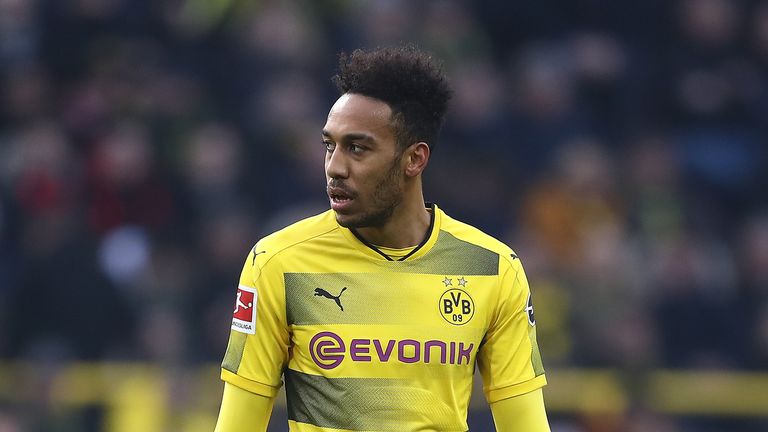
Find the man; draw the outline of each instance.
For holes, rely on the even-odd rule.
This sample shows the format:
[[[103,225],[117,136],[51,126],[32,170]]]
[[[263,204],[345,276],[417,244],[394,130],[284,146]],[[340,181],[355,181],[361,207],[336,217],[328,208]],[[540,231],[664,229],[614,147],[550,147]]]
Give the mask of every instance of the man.
[[[241,276],[229,345],[221,368],[225,389],[216,432],[265,431],[275,397],[284,376],[290,431],[467,431],[466,416],[476,362],[498,431],[548,432],[541,388],[546,382],[536,341],[534,316],[528,285],[520,261],[512,250],[479,230],[450,218],[434,204],[424,204],[421,177],[434,146],[452,93],[441,71],[427,55],[409,46],[341,55],[339,74],[333,78],[342,95],[331,108],[322,133],[330,210],[297,223],[260,240],[248,256]]]

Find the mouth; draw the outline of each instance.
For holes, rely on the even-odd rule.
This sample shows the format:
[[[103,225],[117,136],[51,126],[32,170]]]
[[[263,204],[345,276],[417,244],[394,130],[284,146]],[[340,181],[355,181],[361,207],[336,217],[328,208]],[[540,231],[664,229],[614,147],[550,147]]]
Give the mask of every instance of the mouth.
[[[331,208],[336,211],[342,211],[350,206],[354,198],[353,194],[349,192],[342,188],[336,187],[327,187],[327,193],[331,204]]]

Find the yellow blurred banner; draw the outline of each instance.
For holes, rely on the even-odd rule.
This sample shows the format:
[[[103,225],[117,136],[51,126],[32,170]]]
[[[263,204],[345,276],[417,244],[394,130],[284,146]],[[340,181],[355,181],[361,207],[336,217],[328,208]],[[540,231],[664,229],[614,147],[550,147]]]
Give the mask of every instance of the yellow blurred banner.
[[[61,410],[72,410],[90,406],[102,406],[105,412],[104,427],[109,432],[180,430],[196,432],[213,430],[222,390],[217,364],[200,367],[168,367],[138,363],[80,363],[65,365],[18,363],[0,364],[0,401],[20,405],[44,403]],[[544,391],[549,414],[623,414],[635,405],[670,415],[768,417],[768,373],[754,373],[730,371],[686,371],[656,370],[630,373],[625,371],[602,369],[550,369],[547,373],[549,384]],[[471,409],[482,409],[485,403],[477,385]],[[277,401],[277,408],[284,407],[284,396]]]

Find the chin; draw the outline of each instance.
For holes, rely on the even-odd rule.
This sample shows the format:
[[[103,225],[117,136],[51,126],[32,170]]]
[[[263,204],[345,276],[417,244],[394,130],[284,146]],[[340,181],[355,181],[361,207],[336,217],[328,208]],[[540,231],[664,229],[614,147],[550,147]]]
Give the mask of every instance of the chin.
[[[382,227],[388,220],[391,215],[390,211],[365,214],[355,214],[357,215],[346,214],[346,215],[335,212],[338,224],[346,228],[353,229],[377,227]]]
[[[347,228],[354,228],[354,224],[350,224],[350,222],[352,222],[348,216],[342,215],[335,211],[335,215],[337,223],[341,226]]]
[[[336,220],[339,225],[343,227],[351,229],[362,228],[369,226],[366,222],[363,217],[351,215],[343,215],[336,212]]]

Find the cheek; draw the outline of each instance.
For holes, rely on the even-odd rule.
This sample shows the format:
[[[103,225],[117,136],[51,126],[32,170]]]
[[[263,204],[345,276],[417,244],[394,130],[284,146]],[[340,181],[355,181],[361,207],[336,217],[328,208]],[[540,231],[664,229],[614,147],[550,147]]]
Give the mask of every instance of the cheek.
[[[371,190],[382,191],[391,190],[396,183],[396,172],[390,167],[387,169],[378,170],[367,178],[367,187]]]

